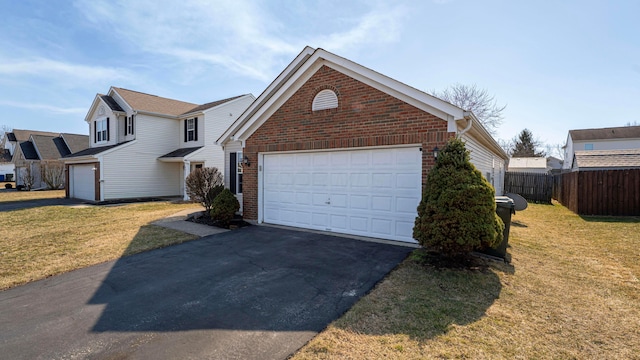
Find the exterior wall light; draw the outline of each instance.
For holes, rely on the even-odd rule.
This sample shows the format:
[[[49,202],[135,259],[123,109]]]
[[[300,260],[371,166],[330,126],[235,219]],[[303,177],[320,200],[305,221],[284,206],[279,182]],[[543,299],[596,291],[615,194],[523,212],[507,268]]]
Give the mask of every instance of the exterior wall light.
[[[244,156],[243,160],[243,164],[249,167],[250,167],[250,161],[248,157],[246,156]]]
[[[434,147],[433,151],[432,149],[433,153],[434,159],[437,159],[439,153],[439,149],[436,145],[436,147]]]

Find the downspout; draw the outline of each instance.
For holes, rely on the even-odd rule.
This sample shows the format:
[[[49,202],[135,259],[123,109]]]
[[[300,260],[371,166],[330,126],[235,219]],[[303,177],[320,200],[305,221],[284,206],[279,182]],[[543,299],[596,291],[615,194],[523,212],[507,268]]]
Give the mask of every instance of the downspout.
[[[461,138],[463,134],[464,134],[468,131],[469,131],[472,126],[473,122],[473,117],[474,117],[471,112],[467,111],[464,111],[463,115],[463,119],[467,120],[467,126],[457,134],[458,138]]]

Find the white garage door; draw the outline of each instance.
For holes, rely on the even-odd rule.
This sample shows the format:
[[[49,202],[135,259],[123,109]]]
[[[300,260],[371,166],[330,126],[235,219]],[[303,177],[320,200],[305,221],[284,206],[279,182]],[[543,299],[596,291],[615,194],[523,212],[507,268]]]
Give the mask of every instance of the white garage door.
[[[325,152],[269,154],[264,156],[263,196],[263,222],[268,223],[387,239],[414,242],[412,231],[421,195],[422,152],[417,147]]]
[[[95,179],[94,164],[90,164],[88,165],[74,165],[70,166],[70,197],[94,201],[95,199]]]

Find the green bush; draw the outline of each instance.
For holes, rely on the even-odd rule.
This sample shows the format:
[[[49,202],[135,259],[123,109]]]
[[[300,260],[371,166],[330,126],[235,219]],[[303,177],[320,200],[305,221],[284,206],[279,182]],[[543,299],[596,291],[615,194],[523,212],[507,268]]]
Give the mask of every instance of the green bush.
[[[496,213],[495,190],[470,161],[469,153],[460,139],[451,139],[439,154],[435,165],[428,174],[422,200],[418,207],[418,213],[412,235],[422,246],[451,256],[464,254],[477,249],[497,246],[502,240],[504,225]]]
[[[221,225],[228,226],[230,222],[233,218],[236,212],[239,210],[240,206],[239,202],[229,189],[224,189],[213,201],[210,214],[212,219],[219,221]]]

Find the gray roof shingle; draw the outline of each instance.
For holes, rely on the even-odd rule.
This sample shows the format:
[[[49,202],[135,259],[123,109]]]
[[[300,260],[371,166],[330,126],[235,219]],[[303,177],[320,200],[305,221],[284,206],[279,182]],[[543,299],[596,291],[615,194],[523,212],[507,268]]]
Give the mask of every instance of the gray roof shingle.
[[[28,141],[24,141],[19,144],[23,154],[26,160],[40,160],[32,142]]]
[[[181,148],[173,151],[162,156],[159,157],[162,158],[174,158],[183,157],[192,153],[196,151],[197,150],[202,148],[202,146],[199,147],[183,148]]]
[[[625,126],[623,127],[616,127],[593,129],[584,129],[570,130],[569,133],[573,141],[605,140],[612,139],[640,138],[640,126]]]
[[[579,169],[599,168],[640,168],[640,149],[629,149],[625,150],[603,150],[581,151],[576,151],[575,156],[576,164]]]
[[[124,111],[121,107],[111,96],[105,95],[99,95],[104,102],[109,106],[111,110],[123,112]]]

